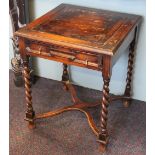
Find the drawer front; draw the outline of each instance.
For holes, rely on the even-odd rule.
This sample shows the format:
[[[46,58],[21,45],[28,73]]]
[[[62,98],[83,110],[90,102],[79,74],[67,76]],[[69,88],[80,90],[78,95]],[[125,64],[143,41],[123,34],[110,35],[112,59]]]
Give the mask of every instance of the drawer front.
[[[91,68],[92,67],[100,69],[102,65],[102,56],[100,56],[85,52],[86,51],[79,51],[74,49],[70,49],[66,47],[62,47],[53,45],[47,45],[39,43],[28,43],[26,47],[26,53],[27,51],[29,55],[34,55],[39,57],[43,57],[49,59],[58,61],[71,64],[71,62],[76,65],[77,62],[77,66],[82,65],[87,66]]]

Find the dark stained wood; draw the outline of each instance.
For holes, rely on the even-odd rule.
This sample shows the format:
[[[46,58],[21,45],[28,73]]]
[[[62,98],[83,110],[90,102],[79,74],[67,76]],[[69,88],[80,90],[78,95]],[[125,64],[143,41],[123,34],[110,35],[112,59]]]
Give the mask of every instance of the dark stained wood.
[[[77,110],[83,112],[86,116],[88,120],[89,125],[94,133],[95,133],[96,136],[102,136],[96,126],[91,115],[87,110],[89,108],[91,108],[101,105],[101,101],[97,101],[93,103],[87,103],[82,101],[77,97],[77,93],[76,93],[75,89],[72,84],[69,81],[65,83],[65,84],[67,88],[70,92],[72,97],[72,100],[74,104],[69,106],[63,107],[63,108],[52,111],[39,114],[36,115],[34,119],[34,120],[38,119],[51,117],[61,114],[61,113],[73,110]],[[122,96],[111,96],[110,98],[109,96],[109,101],[111,102],[115,100],[125,99],[129,99],[128,97]],[[103,143],[103,141],[100,137],[100,140],[97,140],[101,143]],[[65,70],[66,69],[66,65],[64,65]],[[102,121],[101,123],[103,123]],[[106,140],[107,142],[107,139]]]
[[[111,64],[112,60],[111,62],[111,58],[108,54],[107,56],[104,56],[103,65],[107,67],[103,67],[103,69],[102,73],[104,85],[103,88],[103,94],[102,103],[100,122],[101,125],[100,126],[99,137],[98,135],[99,140],[98,140],[102,145],[103,147],[107,147],[106,146],[108,142],[108,133],[107,129],[108,113],[108,108],[110,100],[109,91],[109,86],[111,75],[111,68],[112,70]]]
[[[30,71],[28,63],[29,62],[29,58],[28,56],[24,59],[23,64],[24,62],[24,67],[23,76],[24,74],[25,87],[26,101],[27,107],[26,116],[25,120],[27,120],[29,124],[28,125],[29,128],[34,128],[35,126],[34,121],[35,113],[33,109],[32,102],[31,88],[30,75]]]
[[[74,88],[71,84],[72,83],[67,82],[69,83],[66,83],[67,87],[69,90],[72,96],[72,100],[74,104],[70,106],[67,106],[63,108],[56,110],[48,112],[41,114],[36,115],[35,119],[39,119],[43,118],[52,117],[67,111],[76,110],[83,112],[86,116],[88,120],[89,125],[97,137],[99,132],[95,124],[91,115],[88,111],[87,108],[92,108],[97,106],[101,104],[100,102],[92,103],[85,103],[78,98],[76,94],[76,92]]]
[[[30,56],[26,55],[25,50],[25,43],[23,38],[20,38],[19,41],[19,48],[22,60],[23,60],[23,73],[25,85],[25,92],[27,109],[26,110],[26,116],[25,120],[28,121],[28,126],[30,129],[35,128],[34,120],[35,114],[34,109],[33,111],[32,101],[31,88],[30,73],[29,61],[29,57]]]
[[[108,131],[107,127],[108,115],[108,106],[110,102],[115,100],[120,99],[127,103],[131,98],[131,85],[133,65],[133,60],[135,48],[137,31],[136,30],[139,26],[141,20],[140,16],[109,11],[96,9],[64,4],[61,5],[26,26],[15,33],[15,36],[19,37],[19,47],[21,56],[25,63],[24,71],[27,103],[29,111],[28,112],[27,119],[30,124],[34,124],[34,119],[50,117],[54,116],[69,110],[78,110],[82,112],[86,115],[89,124],[94,133],[98,136],[98,141],[101,145],[104,152],[108,141]],[[66,107],[54,111],[41,114],[35,116],[32,105],[32,101],[29,79],[30,77],[27,58],[28,56],[40,57],[46,59],[57,61],[63,63],[63,68],[62,81],[65,87],[65,89],[70,91],[74,105]],[[69,75],[67,65],[73,65],[96,70],[101,71],[102,73],[104,83],[103,90],[103,96],[102,101],[92,104],[85,103],[78,98],[75,90],[71,84],[69,79]],[[109,85],[112,72],[112,68],[121,55],[130,44],[130,50],[128,66],[127,81],[125,93],[122,95],[109,97]],[[101,118],[100,129],[97,129],[92,117],[87,110],[87,108],[93,107],[101,104]]]
[[[44,44],[39,42],[35,42],[35,44],[33,40],[33,42],[27,42],[26,45],[26,50],[27,54],[32,56],[36,56],[47,59],[56,61],[60,61],[60,62],[78,66],[92,69],[97,70],[102,70],[102,62],[100,62],[100,60],[102,57],[103,56],[99,55],[92,54],[88,52],[87,53],[79,50],[78,51],[71,48],[69,48],[62,46],[55,46],[52,44]]]
[[[16,35],[39,41],[43,41],[48,43],[52,43],[81,49],[90,51],[94,53],[106,54],[110,55],[114,55],[119,46],[124,39],[132,29],[140,20],[140,16],[127,14],[108,11],[101,10],[97,9],[93,9],[71,5],[62,4],[54,10],[51,11],[45,15],[31,23],[26,27],[17,32],[16,31]]]
[[[135,49],[137,38],[137,27],[135,30],[135,36],[133,40],[130,45],[129,50],[129,54],[128,58],[129,56],[128,63],[128,68],[126,82],[126,86],[124,95],[130,97],[131,97],[131,86],[133,70],[134,60]],[[124,100],[124,106],[127,107],[128,107],[131,101],[132,100]]]
[[[64,90],[68,90],[67,83],[69,80],[68,67],[66,64],[63,64],[63,68],[62,81]]]

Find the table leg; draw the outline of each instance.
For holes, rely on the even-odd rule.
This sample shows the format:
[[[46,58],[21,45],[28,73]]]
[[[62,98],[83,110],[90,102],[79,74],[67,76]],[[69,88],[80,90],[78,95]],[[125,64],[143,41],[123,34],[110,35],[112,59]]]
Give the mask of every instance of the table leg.
[[[135,38],[130,45],[129,52],[130,50],[129,54],[128,65],[127,77],[126,82],[126,86],[124,94],[126,96],[131,97],[131,84],[132,80],[133,68],[134,59],[135,45]],[[128,107],[130,104],[131,100],[130,99],[128,100],[124,100],[123,103],[125,107]]]
[[[108,79],[104,79],[103,94],[102,103],[101,118],[101,122],[100,127],[101,127],[99,135],[99,142],[103,145],[102,148],[103,146],[104,150],[108,142],[108,136],[107,125],[108,113],[109,97],[109,86],[110,78]]]
[[[103,65],[104,66],[103,69],[102,74],[104,83],[103,90],[103,94],[101,110],[101,114],[100,118],[101,120],[99,121],[101,121],[99,133],[99,137],[97,138],[99,138],[98,142],[100,142],[102,151],[104,152],[108,143],[108,133],[107,128],[108,112],[108,106],[110,101],[109,90],[109,86],[111,75],[111,57],[107,56],[104,56]]]
[[[26,116],[25,120],[28,121],[28,127],[31,129],[35,127],[34,121],[35,113],[33,109],[32,102],[31,88],[30,75],[29,61],[29,57],[28,56],[23,60],[24,66],[24,70],[23,72],[25,84],[25,88],[26,102],[27,105]]]
[[[63,64],[63,71],[62,78],[63,86],[64,90],[68,90],[68,88],[66,82],[70,81],[69,80],[68,68],[67,70],[68,66],[65,64]]]

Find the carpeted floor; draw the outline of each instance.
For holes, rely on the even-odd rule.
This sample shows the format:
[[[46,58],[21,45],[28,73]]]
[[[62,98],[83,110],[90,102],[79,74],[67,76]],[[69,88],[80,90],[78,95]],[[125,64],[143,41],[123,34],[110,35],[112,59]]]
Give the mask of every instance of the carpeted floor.
[[[37,126],[34,130],[30,130],[27,128],[27,124],[24,120],[25,105],[24,102],[24,88],[18,88],[14,86],[13,79],[13,74],[14,73],[10,72],[10,155],[99,155],[103,154],[98,151],[98,144],[96,141],[96,136],[92,132],[83,113],[76,111],[72,111],[61,114],[52,118],[44,119],[36,121]],[[106,155],[145,155],[145,151],[146,113],[146,107],[145,102],[134,101],[132,105],[128,108],[124,108],[120,102],[116,102],[109,105],[109,114],[108,127],[110,136],[109,143],[107,148]],[[34,108],[37,113],[42,112],[46,112],[56,108],[62,107],[66,105],[70,105],[71,103],[70,97],[69,93],[64,91],[60,82],[55,81],[42,78],[40,78],[37,82],[32,88],[33,92],[33,98]],[[102,94],[101,92],[80,87],[76,87],[79,93],[79,97],[86,101],[90,101],[95,100],[101,98]],[[91,113],[92,113],[97,124],[99,124],[99,111],[100,107],[91,109]]]

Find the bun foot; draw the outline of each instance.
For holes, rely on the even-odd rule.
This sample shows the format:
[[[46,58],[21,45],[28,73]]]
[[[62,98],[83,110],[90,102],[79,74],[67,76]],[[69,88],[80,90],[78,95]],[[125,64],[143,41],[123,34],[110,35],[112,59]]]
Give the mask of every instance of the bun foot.
[[[100,152],[104,153],[106,150],[106,145],[102,144],[99,144],[99,152]]]
[[[65,84],[63,84],[63,90],[68,91],[69,90],[67,85]]]
[[[63,85],[63,90],[68,91],[68,87],[65,85]]]
[[[128,108],[130,106],[131,102],[130,100],[124,100],[123,103],[124,107]]]
[[[100,152],[104,153],[106,150],[107,145],[109,141],[109,137],[107,135],[106,140],[107,141],[97,140],[98,143],[99,141],[99,152]]]
[[[28,124],[28,128],[31,129],[37,128],[36,127],[36,126],[34,122],[29,122]]]

